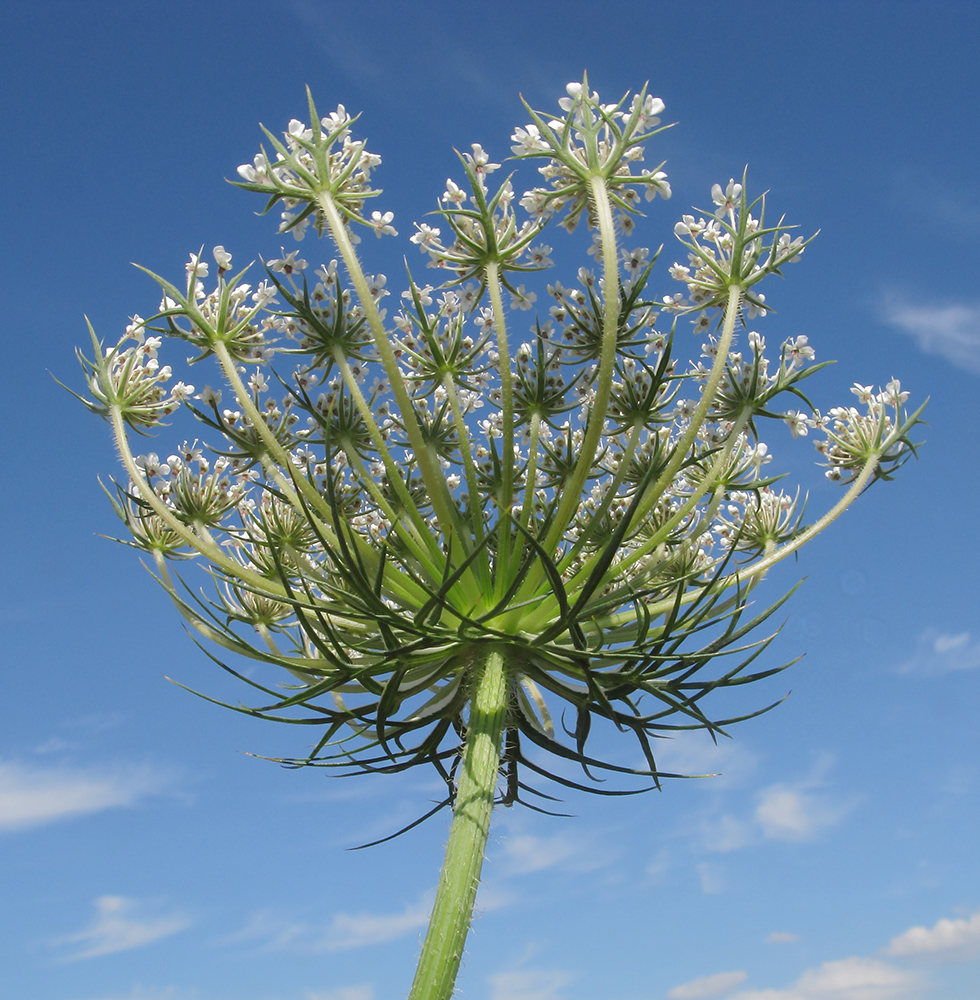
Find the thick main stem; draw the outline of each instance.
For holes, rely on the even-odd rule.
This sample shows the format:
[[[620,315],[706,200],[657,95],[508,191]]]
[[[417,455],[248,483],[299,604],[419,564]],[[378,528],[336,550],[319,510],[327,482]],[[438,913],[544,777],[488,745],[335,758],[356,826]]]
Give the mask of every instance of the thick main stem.
[[[510,673],[506,652],[489,646],[473,663],[474,687],[462,761],[460,765],[453,819],[436,897],[409,1000],[449,1000],[452,994],[473,912],[488,835],[500,762],[501,748],[510,691]]]

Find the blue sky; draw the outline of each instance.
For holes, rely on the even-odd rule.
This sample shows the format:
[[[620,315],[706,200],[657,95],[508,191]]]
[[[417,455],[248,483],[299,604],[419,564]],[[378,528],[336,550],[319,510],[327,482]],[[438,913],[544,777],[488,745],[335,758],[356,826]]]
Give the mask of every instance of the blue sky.
[[[980,739],[980,639],[975,411],[980,365],[979,221],[980,13],[973,3],[637,3],[607,13],[597,3],[375,3],[365,12],[337,2],[37,3],[6,8],[0,51],[4,148],[5,377],[0,764],[0,998],[39,1000],[381,1000],[407,992],[447,829],[438,818],[390,844],[357,853],[346,849],[391,831],[439,792],[427,774],[331,781],[322,771],[287,771],[239,752],[279,756],[300,752],[296,734],[218,710],[165,682],[164,675],[221,697],[241,695],[187,639],[177,615],[132,552],[103,539],[116,528],[97,480],[116,469],[108,431],[50,379],[79,384],[72,350],[85,340],[84,314],[105,338],[157,304],[155,288],[130,262],[178,276],[189,251],[224,243],[242,259],[276,254],[281,242],[250,196],[224,183],[258,149],[260,121],[276,131],[303,114],[306,83],[325,109],[344,103],[385,161],[376,176],[403,235],[365,248],[374,268],[397,276],[410,232],[458,170],[453,150],[478,141],[499,158],[526,117],[517,95],[548,108],[584,70],[605,99],[649,83],[679,125],[658,140],[675,195],[640,222],[639,242],[670,241],[674,221],[748,164],[750,181],[817,240],[769,297],[779,312],[763,320],[774,339],[804,334],[835,366],[818,376],[817,404],[842,403],[850,385],[900,379],[916,401],[931,397],[920,460],[871,491],[837,524],[771,580],[773,596],[805,577],[772,658],[806,657],[765,692],[788,701],[723,744],[681,739],[662,753],[666,767],[723,775],[623,801],[569,796],[570,820],[500,811],[459,987],[472,1000],[977,1000],[980,977]],[[783,466],[812,487],[820,510],[836,496],[787,439]],[[575,270],[582,247],[571,239],[557,262]]]

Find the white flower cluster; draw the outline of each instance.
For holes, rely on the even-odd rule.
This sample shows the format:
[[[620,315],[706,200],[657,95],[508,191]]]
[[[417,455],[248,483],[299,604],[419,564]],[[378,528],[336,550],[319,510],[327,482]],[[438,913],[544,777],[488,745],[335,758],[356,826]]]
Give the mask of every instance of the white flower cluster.
[[[744,590],[835,519],[874,479],[887,478],[914,450],[906,393],[894,379],[882,391],[855,385],[859,406],[814,410],[802,384],[822,367],[806,334],[793,333],[768,354],[762,326],[770,310],[758,283],[800,257],[808,242],[766,222],[764,199],[748,200],[745,179],[712,186],[713,211],[684,215],[673,229],[689,256],[665,270],[685,291],[655,294],[657,254],[630,237],[639,197],[670,196],[662,169],[636,171],[645,143],[661,131],[662,102],[643,91],[609,106],[584,83],[569,85],[558,116],[538,114],[512,137],[517,158],[540,158],[547,184],[517,200],[510,180],[490,186],[500,166],[479,143],[460,156],[464,183],[445,182],[438,225],[418,225],[411,240],[449,280],[439,288],[410,279],[388,315],[386,276],[366,273],[354,249],[351,222],[390,235],[392,213],[364,210],[376,157],[351,135],[352,120],[342,106],[312,129],[294,119],[274,151],[241,168],[242,185],[285,207],[281,231],[328,230],[337,256],[320,266],[282,248],[255,287],[232,272],[232,254],[215,246],[212,265],[192,253],[179,285],[155,276],[165,295],[156,316],[134,322],[116,347],[84,360],[93,410],[111,420],[128,477],[114,501],[135,546],[152,553],[162,583],[209,641],[290,670],[303,686],[287,707],[311,700],[330,727],[352,726],[358,751],[338,750],[345,763],[430,760],[447,775],[450,733],[464,730],[468,664],[489,645],[506,651],[523,694],[512,699],[508,726],[522,738],[593,767],[584,746],[591,714],[635,733],[656,779],[650,739],[690,696],[663,644],[698,639],[707,609],[722,601],[715,626],[742,613]],[[766,425],[791,439],[815,437],[829,479],[851,484],[843,497],[812,524],[804,524],[805,497],[778,489]],[[543,230],[560,209],[567,229],[584,219],[593,233],[592,260],[572,274],[531,287],[534,273],[555,267]],[[155,427],[181,404],[203,443],[135,456],[126,431]],[[191,344],[222,388],[164,387],[173,374],[156,359],[164,336]],[[219,584],[213,601],[191,606],[169,575],[167,560],[197,556]],[[568,699],[579,721],[574,746],[557,742],[547,705]],[[690,319],[702,349],[695,359],[677,331]],[[428,726],[434,734],[413,745],[411,734]],[[637,708],[641,698],[659,699],[655,712]]]
[[[631,232],[640,189],[648,202],[658,195],[666,199],[672,195],[667,176],[659,167],[653,170],[643,167],[638,175],[633,173],[632,165],[644,161],[642,142],[657,131],[664,105],[661,100],[643,92],[633,95],[629,110],[621,110],[621,104],[602,105],[596,92],[590,94],[583,83],[570,83],[559,105],[566,114],[562,119],[544,118],[532,112],[534,121],[512,135],[512,150],[518,157],[545,157],[549,160],[538,170],[550,186],[532,188],[524,193],[520,203],[534,219],[544,219],[564,209],[568,212],[561,225],[570,231],[575,228],[582,214],[592,203],[587,179],[599,171],[605,175],[613,201],[619,210],[617,220],[625,235]]]
[[[329,223],[317,198],[325,193],[330,195],[346,223],[357,222],[370,227],[377,236],[398,234],[393,226],[393,213],[374,211],[368,219],[364,214],[366,200],[380,193],[371,188],[371,171],[381,164],[381,157],[368,151],[365,142],[352,139],[350,127],[354,120],[341,104],[330,115],[320,118],[310,97],[310,120],[320,125],[316,129],[297,119],[291,119],[281,142],[270,133],[266,133],[276,152],[274,160],[262,148],[251,164],[239,165],[240,186],[269,195],[267,210],[278,202],[282,203],[280,232],[292,232],[296,240],[302,240],[311,220],[320,234]]]

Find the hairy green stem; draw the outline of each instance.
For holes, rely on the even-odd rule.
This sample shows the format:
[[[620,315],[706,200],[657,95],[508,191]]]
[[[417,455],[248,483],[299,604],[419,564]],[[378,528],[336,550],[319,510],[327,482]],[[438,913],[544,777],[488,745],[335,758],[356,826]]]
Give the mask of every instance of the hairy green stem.
[[[340,346],[334,349],[334,361],[340,370],[352,399],[380,456],[390,483],[402,504],[411,527],[411,531],[387,504],[372,477],[362,474],[362,480],[394,529],[399,530],[407,544],[411,547],[422,565],[432,574],[438,575],[438,568],[432,563],[432,557],[441,558],[441,551],[417,507],[403,478],[403,474],[390,455],[373,415],[351,371],[350,366]],[[422,552],[422,546],[427,544],[429,548],[428,556]]]
[[[415,413],[414,404],[405,384],[377,306],[373,298],[353,245],[345,228],[343,219],[329,192],[324,191],[317,196],[316,203],[326,219],[332,237],[338,248],[356,292],[373,337],[381,363],[389,380],[396,403],[405,423],[405,429],[444,537],[454,540],[455,510],[440,469],[431,463]]]
[[[618,341],[620,296],[619,285],[617,247],[614,222],[606,181],[601,175],[593,175],[590,180],[593,206],[597,218],[602,250],[603,274],[603,331],[595,390],[579,458],[568,483],[563,489],[563,495],[542,547],[550,553],[557,548],[579,505],[583,487],[592,468],[602,432],[612,387]]]
[[[507,653],[499,647],[490,646],[478,651],[472,665],[474,686],[462,760],[459,769],[453,819],[436,897],[409,1000],[449,1000],[452,994],[473,912],[488,835],[499,769],[502,742],[511,685]]]
[[[505,592],[510,581],[509,572],[511,533],[510,513],[513,505],[514,427],[513,395],[511,369],[511,357],[508,343],[499,269],[497,261],[489,261],[486,267],[486,281],[493,309],[498,349],[498,364],[501,380],[501,410],[502,414],[501,475],[500,495],[498,499],[498,538],[496,586],[498,596]]]
[[[473,540],[477,546],[482,546],[482,553],[476,565],[475,570],[480,578],[482,591],[489,599],[492,595],[492,578],[490,562],[484,542],[485,530],[476,465],[470,446],[469,429],[466,425],[465,418],[454,379],[450,373],[445,373],[442,383],[446,391],[452,413],[460,448],[461,464],[464,469],[469,497],[469,516],[467,520],[473,534]]]
[[[255,593],[264,594],[278,600],[288,599],[289,595],[283,586],[246,568],[225,553],[203,526],[197,531],[181,522],[170,507],[156,494],[150,483],[136,463],[129,446],[125,422],[118,405],[111,405],[111,421],[120,458],[133,484],[145,502],[185,543],[232,577],[236,577],[253,588]]]
[[[672,483],[676,474],[686,460],[690,449],[697,439],[697,435],[707,416],[726,368],[740,309],[743,292],[742,287],[734,283],[729,288],[721,335],[718,342],[716,358],[704,387],[699,404],[691,418],[688,429],[676,446],[673,455],[637,512],[637,518],[642,519],[651,511]]]
[[[304,507],[287,475],[282,470],[290,469],[290,458],[286,449],[270,429],[264,417],[247,391],[238,371],[238,363],[223,341],[216,339],[210,346],[236,398],[237,403],[267,448],[268,461],[263,460],[262,465],[297,512],[304,513]],[[332,527],[329,523],[330,508],[313,486],[301,477],[296,477],[294,481],[311,508],[318,510],[325,520],[318,523],[322,529],[332,534]]]

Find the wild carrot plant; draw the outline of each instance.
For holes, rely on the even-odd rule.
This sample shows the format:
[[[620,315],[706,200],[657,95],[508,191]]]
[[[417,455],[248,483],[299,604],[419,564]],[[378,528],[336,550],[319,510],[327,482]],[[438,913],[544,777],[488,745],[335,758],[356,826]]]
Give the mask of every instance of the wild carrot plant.
[[[520,195],[479,144],[460,156],[460,183],[448,180],[435,218],[410,237],[436,275],[436,287],[410,279],[388,315],[386,277],[364,272],[355,234],[396,235],[392,211],[372,210],[379,157],[368,151],[343,105],[323,118],[309,99],[309,124],[295,120],[240,170],[238,184],[281,212],[279,231],[328,237],[327,263],[314,269],[295,250],[269,261],[255,286],[224,247],[191,255],[180,283],[152,274],[164,297],[152,318],[134,317],[119,342],[107,348],[92,331],[93,355],[80,355],[88,384],[87,407],[110,422],[125,472],[110,494],[131,545],[149,554],[158,580],[222,666],[256,689],[257,705],[235,711],[314,728],[313,748],[286,764],[389,773],[429,764],[446,784],[442,802],[453,814],[445,862],[411,998],[449,998],[470,924],[493,807],[517,803],[542,808],[542,782],[611,795],[660,785],[655,742],[676,731],[702,729],[715,736],[737,720],[709,705],[716,692],[768,677],[783,667],[758,662],[773,636],[755,634],[776,607],[749,611],[749,594],[766,572],[832,523],[873,481],[888,477],[913,451],[906,393],[894,379],[881,390],[855,384],[856,402],[821,413],[810,405],[801,384],[822,367],[804,335],[769,349],[754,325],[770,308],[759,284],[799,259],[808,245],[747,191],[746,179],[713,185],[710,209],[683,215],[673,228],[684,259],[665,269],[681,291],[653,294],[658,253],[636,246],[640,206],[672,193],[663,167],[644,167],[646,148],[660,132],[664,104],[645,90],[605,105],[584,81],[569,85],[556,114],[533,111],[512,137],[513,158],[537,166],[542,183]],[[828,477],[845,491],[824,514],[807,523],[800,493],[779,486],[761,432],[768,425],[798,439],[813,434]],[[594,265],[546,286],[548,307],[529,318],[538,294],[524,285],[553,264],[543,233],[552,224],[590,229]],[[134,453],[132,433],[148,434],[180,409],[198,428],[166,458]],[[165,340],[185,342],[219,387],[196,390],[157,358]],[[635,741],[635,764],[602,759],[591,736],[594,722],[610,725]],[[245,677],[226,653],[285,670],[286,684]],[[209,593],[184,585],[174,565],[196,559],[214,580]],[[623,788],[594,784],[602,772],[620,777]]]

